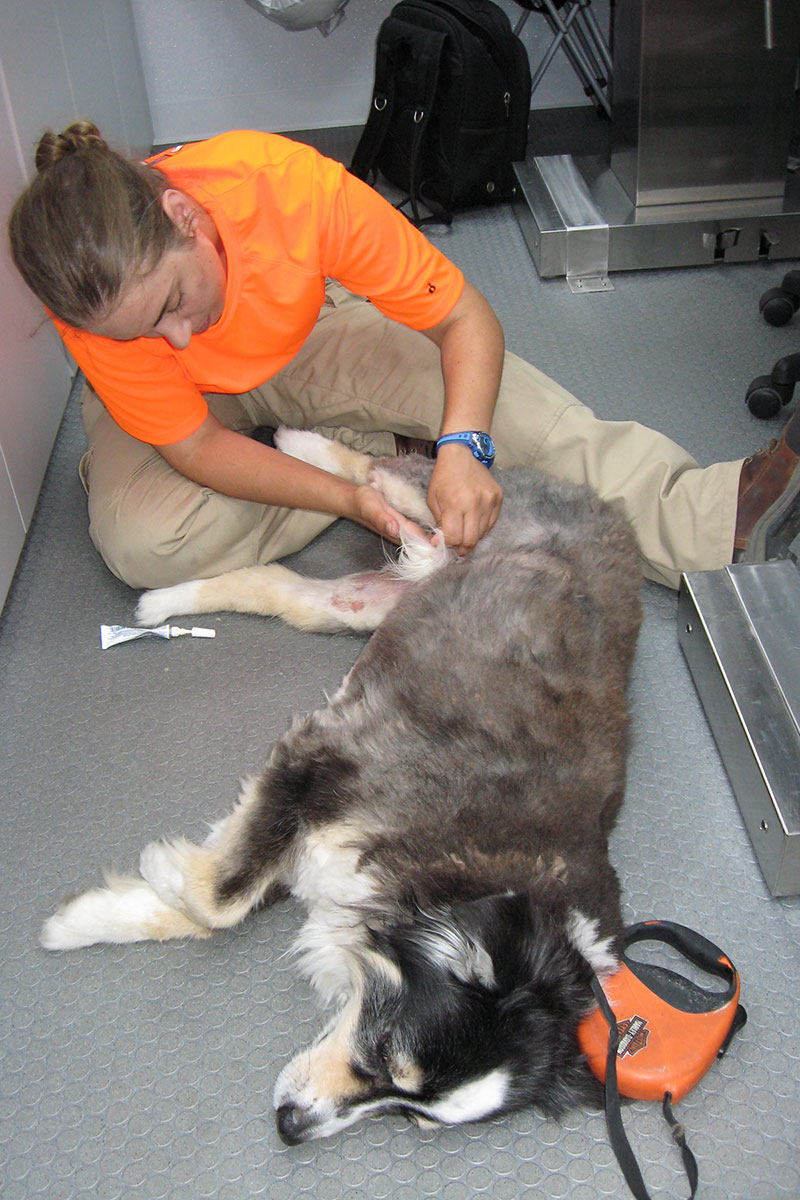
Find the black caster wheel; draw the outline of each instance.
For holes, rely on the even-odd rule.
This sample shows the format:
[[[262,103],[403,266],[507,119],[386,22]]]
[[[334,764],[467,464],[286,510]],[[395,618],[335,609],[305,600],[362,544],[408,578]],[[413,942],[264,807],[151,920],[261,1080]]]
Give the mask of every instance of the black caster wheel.
[[[748,388],[745,399],[750,412],[756,417],[763,420],[771,419],[779,414],[783,406],[790,402],[793,390],[793,386],[774,384],[770,375],[766,375],[755,378]]]
[[[772,288],[764,293],[759,302],[759,311],[767,323],[775,327],[787,325],[800,305],[800,298],[785,292],[779,288]]]
[[[759,303],[759,310],[764,319],[772,326],[782,326],[788,323],[800,306],[800,270],[793,270],[786,273],[780,287],[767,290],[761,297]]]

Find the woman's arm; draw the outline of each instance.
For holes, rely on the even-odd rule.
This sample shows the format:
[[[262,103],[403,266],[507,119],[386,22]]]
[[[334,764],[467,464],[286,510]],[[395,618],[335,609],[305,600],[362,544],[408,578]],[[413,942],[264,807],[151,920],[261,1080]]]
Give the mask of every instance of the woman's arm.
[[[424,333],[440,348],[445,386],[445,404],[441,433],[475,430],[489,431],[502,375],[504,348],[504,337],[499,323],[487,300],[466,281],[462,294],[449,316]],[[502,503],[502,490],[487,468],[477,461],[469,448],[458,444],[447,444],[439,451],[428,494],[428,504],[449,545],[461,553],[469,552],[495,523]]]
[[[325,512],[355,520],[380,535],[397,543],[401,530],[427,537],[420,528],[392,508],[375,488],[350,482],[223,427],[210,413],[196,432],[178,442],[156,447],[161,455],[174,469],[195,482],[222,494],[267,505]]]

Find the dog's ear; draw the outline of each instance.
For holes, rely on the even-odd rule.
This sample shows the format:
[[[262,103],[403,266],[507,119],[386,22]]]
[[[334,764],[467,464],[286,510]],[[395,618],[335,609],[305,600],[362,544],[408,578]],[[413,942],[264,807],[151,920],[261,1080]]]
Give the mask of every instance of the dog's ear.
[[[463,936],[481,946],[487,959],[494,962],[495,986],[500,993],[512,995],[521,984],[524,991],[533,984],[562,994],[568,992],[571,1007],[590,1007],[592,1003],[590,988],[591,970],[584,954],[574,944],[570,935],[574,922],[563,912],[545,910],[527,892],[498,894],[455,905],[452,910],[454,924],[461,930]]]
[[[496,987],[495,970],[492,958],[479,936],[475,936],[468,926],[459,920],[454,909],[441,909],[431,912],[416,906],[417,911],[414,921],[405,931],[403,941],[408,949],[427,963],[448,973],[462,983],[492,990]]]

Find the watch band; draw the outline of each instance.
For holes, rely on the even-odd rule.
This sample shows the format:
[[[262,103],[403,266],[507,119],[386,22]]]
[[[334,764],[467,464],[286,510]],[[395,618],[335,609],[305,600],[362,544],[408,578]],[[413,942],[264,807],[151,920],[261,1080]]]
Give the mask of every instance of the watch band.
[[[488,468],[493,465],[495,457],[495,447],[491,437],[487,432],[472,430],[445,434],[438,439],[436,445],[437,452],[442,445],[450,443],[462,444],[468,447],[476,459]]]

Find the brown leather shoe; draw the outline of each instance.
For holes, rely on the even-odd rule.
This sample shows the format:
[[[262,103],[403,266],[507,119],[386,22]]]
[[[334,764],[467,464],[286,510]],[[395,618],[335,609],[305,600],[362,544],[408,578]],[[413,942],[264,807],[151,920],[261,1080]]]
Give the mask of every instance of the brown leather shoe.
[[[394,434],[395,441],[396,455],[399,456],[411,454],[417,454],[427,459],[434,459],[436,456],[436,442],[408,437],[402,435]]]
[[[779,440],[774,440],[743,462],[740,476],[734,546],[734,561],[760,562],[779,555],[776,551],[776,536],[780,535],[778,543],[789,544],[795,535],[787,536],[795,525],[800,529],[800,456],[792,451],[785,441],[785,432]]]

